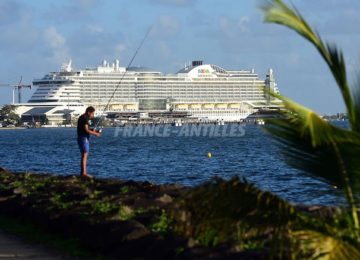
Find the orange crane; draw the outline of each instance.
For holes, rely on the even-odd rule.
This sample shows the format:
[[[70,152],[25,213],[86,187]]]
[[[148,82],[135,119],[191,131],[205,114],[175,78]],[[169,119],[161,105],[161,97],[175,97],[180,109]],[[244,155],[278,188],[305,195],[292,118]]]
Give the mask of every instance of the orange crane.
[[[21,103],[21,91],[23,88],[27,88],[31,89],[31,84],[22,84],[22,75],[19,82],[17,85],[5,84],[0,84],[0,87],[11,87],[13,88],[12,103],[13,104],[15,104],[15,91],[17,91],[18,97],[18,103]]]

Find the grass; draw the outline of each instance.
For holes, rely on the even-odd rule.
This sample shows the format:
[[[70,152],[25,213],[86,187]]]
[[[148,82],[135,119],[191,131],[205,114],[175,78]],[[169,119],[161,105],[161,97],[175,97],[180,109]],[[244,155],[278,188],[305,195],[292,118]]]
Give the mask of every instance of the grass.
[[[151,229],[153,232],[160,233],[165,233],[169,232],[170,227],[172,222],[172,220],[168,215],[165,210],[162,210],[162,212],[160,216],[159,217],[158,221],[156,222],[151,225]]]

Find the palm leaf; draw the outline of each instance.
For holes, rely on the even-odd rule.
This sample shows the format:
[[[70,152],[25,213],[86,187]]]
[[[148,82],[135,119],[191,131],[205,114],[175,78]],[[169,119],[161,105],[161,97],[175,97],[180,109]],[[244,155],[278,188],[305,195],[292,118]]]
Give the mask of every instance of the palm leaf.
[[[351,225],[343,220],[348,214],[341,211],[329,218],[316,213],[311,214],[301,211],[288,202],[269,192],[262,191],[243,180],[235,178],[228,181],[216,179],[190,191],[174,206],[172,215],[175,220],[175,230],[185,236],[208,246],[224,243],[234,242],[240,250],[246,249],[251,245],[253,249],[270,250],[272,256],[287,258],[290,247],[293,255],[313,255],[312,249],[318,243],[321,248],[323,242],[328,242],[332,238],[332,243],[338,243],[344,248],[352,249],[357,240],[352,238],[352,232],[337,232],[340,225],[343,230],[350,230]],[[332,255],[334,253],[324,248],[321,252]],[[310,236],[306,237],[305,234],[317,234],[318,240]],[[353,254],[357,256],[359,252],[357,251]],[[348,241],[342,244],[341,240]],[[302,241],[306,242],[303,246]],[[312,242],[311,247],[308,243]]]
[[[294,238],[292,247],[293,251],[293,257],[296,259],[303,259],[305,258],[312,259],[360,259],[360,252],[358,248],[347,242],[341,239],[321,233],[316,231],[310,230],[301,230],[292,232],[291,233],[293,240]]]
[[[277,94],[271,94],[283,101],[286,109],[282,112],[284,115],[284,119],[268,120],[269,126],[264,128],[274,135],[277,140],[283,145],[283,152],[288,163],[295,168],[302,170],[331,184],[343,188],[349,183],[352,189],[360,196],[360,161],[356,159],[360,157],[360,136],[358,133],[334,126],[321,118],[313,111],[294,102],[289,99]],[[345,170],[346,176],[338,173]],[[346,178],[350,179],[347,182]]]
[[[297,168],[304,170],[316,177],[320,177],[327,181],[340,187],[344,190],[349,204],[351,208],[354,227],[359,231],[359,223],[355,201],[354,190],[359,197],[360,185],[360,163],[356,159],[360,157],[360,147],[359,143],[360,123],[358,116],[360,113],[357,106],[358,102],[354,102],[351,93],[347,80],[345,63],[341,51],[329,44],[324,43],[295,8],[290,8],[284,4],[281,0],[273,0],[263,7],[265,14],[265,21],[276,23],[289,27],[311,42],[316,48],[325,60],[331,71],[341,91],[349,115],[352,131],[335,127],[322,120],[316,113],[280,95],[272,94],[283,101],[287,110],[284,112],[286,119],[269,121],[274,126],[267,129],[284,145],[283,150],[287,157],[288,163]]]
[[[316,113],[278,94],[272,93],[272,95],[283,101],[286,109],[281,113],[285,114],[283,119],[268,120],[269,126],[265,128],[282,144],[282,150],[288,164],[298,169],[305,171],[313,176],[343,189],[352,212],[353,223],[356,229],[359,227],[356,202],[359,202],[360,180],[360,161],[356,158],[360,158],[360,137],[358,133],[337,127],[328,123],[315,114]],[[354,190],[356,193],[354,197]]]
[[[293,30],[302,36],[314,45],[329,67],[337,83],[341,92],[348,112],[351,125],[353,130],[360,133],[360,114],[356,112],[350,89],[348,84],[346,72],[346,67],[343,55],[341,51],[337,49],[337,47],[333,45],[324,43],[318,34],[311,27],[295,8],[290,8],[280,0],[273,0],[266,3],[262,8],[265,13],[265,21],[267,22],[281,24]]]
[[[357,69],[355,72],[356,77],[354,81],[352,82],[351,87],[352,85],[351,92],[354,103],[354,113],[356,114],[356,118],[360,118],[360,69]],[[357,67],[359,68],[359,63]],[[355,130],[358,131],[358,129]]]
[[[223,242],[234,241],[244,247],[249,241],[260,247],[266,242],[271,243],[277,250],[277,254],[282,249],[290,246],[286,238],[290,226],[295,222],[299,213],[290,203],[269,192],[265,192],[260,190],[253,185],[248,183],[244,180],[235,178],[229,181],[217,179],[202,185],[191,191],[180,201],[174,210],[173,216],[177,221],[177,231],[206,245],[216,245]]]

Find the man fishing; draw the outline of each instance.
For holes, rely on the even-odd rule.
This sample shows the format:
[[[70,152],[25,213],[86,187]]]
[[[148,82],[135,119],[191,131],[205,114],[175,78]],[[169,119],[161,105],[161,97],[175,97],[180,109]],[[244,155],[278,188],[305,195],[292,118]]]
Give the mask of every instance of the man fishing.
[[[100,137],[101,134],[98,132],[89,128],[90,123],[89,122],[90,118],[94,118],[94,114],[95,110],[94,107],[90,106],[88,108],[87,106],[85,113],[79,117],[77,127],[77,141],[80,149],[81,155],[81,171],[80,176],[88,179],[92,179],[92,176],[87,173],[87,160],[89,152],[89,141],[90,135],[94,135],[98,137]]]
[[[93,177],[87,173],[87,161],[89,150],[89,139],[90,135],[94,135],[98,137],[100,136],[100,132],[95,131],[90,129],[88,122],[90,118],[94,118],[95,109],[91,106],[86,109],[85,114],[81,115],[78,120],[77,131],[78,138],[78,142],[81,153],[81,171],[80,176],[91,179]],[[121,85],[121,83],[127,72],[128,72],[131,65],[137,54],[145,41],[151,30],[151,26],[145,36],[136,50],[127,67],[116,87],[109,99],[107,103],[104,107],[104,110],[100,118],[95,125],[95,129],[96,129],[104,114],[104,113],[109,106],[111,101],[114,97],[117,90]]]

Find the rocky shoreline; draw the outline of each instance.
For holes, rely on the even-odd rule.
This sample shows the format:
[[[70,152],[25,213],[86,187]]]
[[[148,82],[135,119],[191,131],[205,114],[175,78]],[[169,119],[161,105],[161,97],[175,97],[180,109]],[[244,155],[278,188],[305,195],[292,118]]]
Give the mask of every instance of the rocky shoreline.
[[[48,232],[59,234],[77,240],[94,255],[100,255],[105,258],[124,259],[199,259],[205,258],[268,259],[270,250],[268,240],[272,235],[271,224],[268,231],[260,235],[245,229],[241,240],[231,229],[233,223],[238,226],[238,220],[243,218],[242,223],[250,223],[254,221],[271,221],[265,217],[261,220],[250,218],[247,213],[242,218],[242,200],[249,201],[260,191],[238,180],[224,181],[213,181],[195,188],[189,188],[171,184],[157,185],[147,182],[142,182],[101,179],[87,181],[75,176],[59,176],[48,174],[22,173],[13,173],[0,168],[0,215],[26,218]],[[318,207],[297,207],[299,211],[327,218],[333,215],[335,209]],[[207,214],[223,219],[224,223],[218,227],[212,224],[206,224]],[[283,211],[289,211],[289,218],[293,217],[290,212],[295,209],[272,194],[275,203],[280,203]],[[231,191],[237,193],[245,188],[251,190],[239,195],[236,208],[231,205],[231,198],[234,194],[227,193]],[[264,204],[263,210],[271,211],[272,204]],[[220,211],[211,211],[212,205],[220,205]],[[277,219],[275,212],[271,222]],[[263,203],[257,197],[256,201]]]

